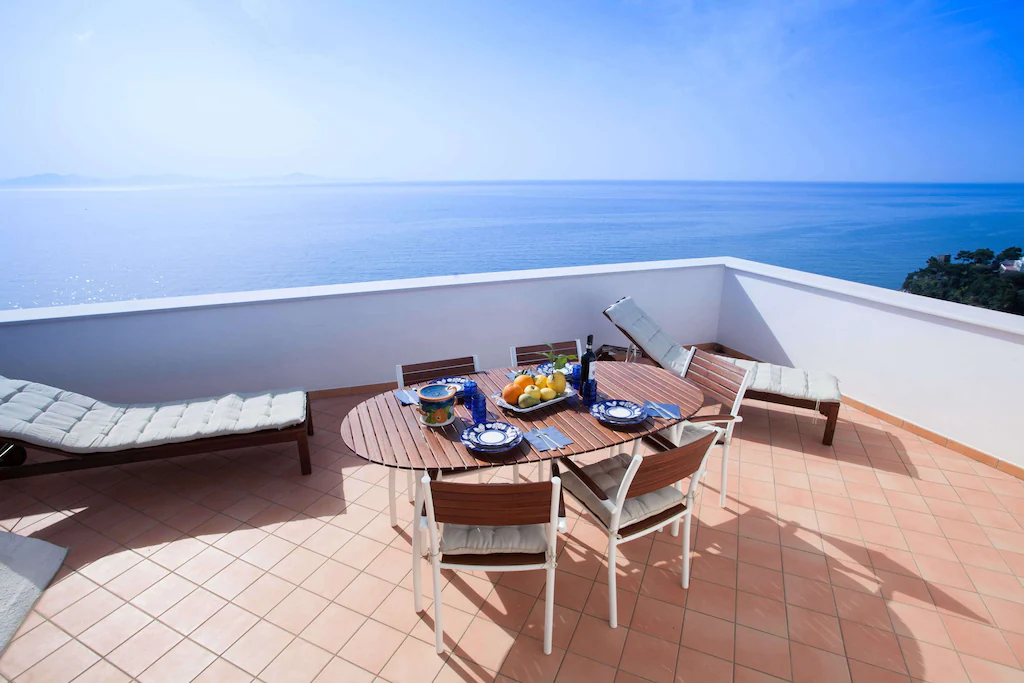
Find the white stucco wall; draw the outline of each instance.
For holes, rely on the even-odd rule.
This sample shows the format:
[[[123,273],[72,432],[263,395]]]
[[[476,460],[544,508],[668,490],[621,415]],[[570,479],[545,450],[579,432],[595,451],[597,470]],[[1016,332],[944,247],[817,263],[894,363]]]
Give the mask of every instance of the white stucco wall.
[[[262,292],[0,312],[0,375],[29,379],[112,401],[132,402],[173,399],[297,386],[313,390],[389,382],[395,380],[395,365],[477,354],[484,368],[509,366],[509,347],[595,335],[595,344],[621,342],[623,338],[602,315],[603,309],[627,293],[636,297],[684,343],[706,342],[716,336],[723,269],[720,258],[683,261],[570,268],[417,279]]]
[[[718,342],[765,361],[828,371],[840,378],[843,393],[896,416],[1000,458],[1024,466],[1024,450],[1017,435],[1024,420],[1024,398],[1016,388],[1024,385],[1024,318],[736,259],[726,259]]]

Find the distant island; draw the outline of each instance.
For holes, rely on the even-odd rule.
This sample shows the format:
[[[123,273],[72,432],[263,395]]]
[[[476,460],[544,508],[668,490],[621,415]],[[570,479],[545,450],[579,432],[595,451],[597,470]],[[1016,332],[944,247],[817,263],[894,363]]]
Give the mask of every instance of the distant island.
[[[9,179],[0,181],[0,189],[98,189],[176,187],[249,185],[295,185],[352,182],[300,173],[294,173],[282,176],[248,178],[236,180],[221,180],[174,174],[152,175],[139,175],[122,178],[100,178],[69,174],[46,173]]]
[[[1024,264],[1021,247],[1010,247],[997,254],[993,250],[986,248],[971,251],[961,250],[951,259],[949,255],[929,258],[927,265],[923,268],[907,275],[902,288],[905,292],[1024,316]]]

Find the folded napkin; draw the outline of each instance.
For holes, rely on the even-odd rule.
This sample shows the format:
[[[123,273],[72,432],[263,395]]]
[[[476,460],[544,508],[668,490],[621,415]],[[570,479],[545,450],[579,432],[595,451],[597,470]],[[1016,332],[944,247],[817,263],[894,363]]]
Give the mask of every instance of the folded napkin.
[[[554,449],[562,448],[574,442],[556,428],[552,427],[547,427],[534,430],[525,434],[526,440],[539,452]]]
[[[520,371],[516,371],[505,373],[506,377],[511,380],[514,380],[519,374],[523,374],[523,372],[531,372],[530,368],[527,367]]]
[[[395,396],[402,405],[414,405],[419,403],[418,394],[416,390],[409,389],[409,390],[398,389],[393,392]]]
[[[644,405],[647,411],[650,416],[665,418],[677,419],[681,418],[680,410],[678,404],[662,403],[655,403],[647,400]]]

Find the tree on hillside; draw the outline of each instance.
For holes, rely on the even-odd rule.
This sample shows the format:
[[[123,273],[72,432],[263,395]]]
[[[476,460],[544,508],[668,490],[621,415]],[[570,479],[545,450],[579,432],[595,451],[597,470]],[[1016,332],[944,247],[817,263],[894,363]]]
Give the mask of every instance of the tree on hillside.
[[[903,290],[915,294],[1024,316],[1024,273],[1000,273],[999,264],[1004,260],[1014,260],[1021,257],[1022,251],[1020,247],[1010,247],[997,254],[991,249],[980,249],[973,251],[960,250],[954,258],[961,263],[947,263],[931,257],[925,267],[908,275],[903,285]]]

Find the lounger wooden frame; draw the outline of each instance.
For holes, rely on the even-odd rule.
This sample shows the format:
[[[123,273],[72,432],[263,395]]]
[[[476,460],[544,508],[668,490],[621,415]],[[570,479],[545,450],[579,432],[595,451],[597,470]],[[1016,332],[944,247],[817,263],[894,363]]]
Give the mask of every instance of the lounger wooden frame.
[[[777,394],[755,391],[747,389],[743,398],[763,401],[767,402],[812,410],[816,410],[826,418],[822,442],[825,445],[832,445],[840,411],[840,402],[828,401],[816,401],[808,399],[794,398]],[[605,309],[604,314],[634,346],[642,351],[643,347],[624,329],[615,323],[608,314],[608,309]],[[658,359],[650,358],[657,364],[662,367]]]
[[[190,441],[91,454],[85,453],[74,453],[8,438],[1,440],[21,447],[62,456],[67,459],[0,468],[0,480],[18,478],[98,467],[125,464],[226,450],[295,441],[298,448],[301,474],[310,475],[311,466],[308,437],[314,434],[314,429],[309,394],[306,394],[306,414],[303,422],[281,429],[270,429],[253,432],[195,439]]]

